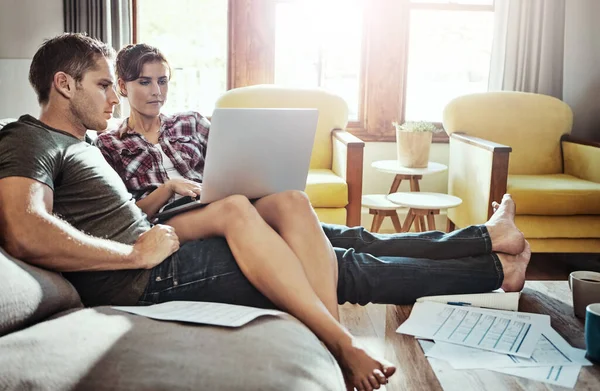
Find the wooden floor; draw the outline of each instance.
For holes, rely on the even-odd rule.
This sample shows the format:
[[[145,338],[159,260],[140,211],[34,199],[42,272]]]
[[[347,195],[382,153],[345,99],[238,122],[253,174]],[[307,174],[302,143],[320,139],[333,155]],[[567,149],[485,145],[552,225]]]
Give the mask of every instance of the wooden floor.
[[[345,304],[340,307],[340,315],[342,324],[365,346],[374,353],[382,357],[386,357],[386,346],[385,342],[386,324],[386,305],[374,304],[364,306]],[[588,270],[600,272],[600,254],[533,254],[527,273],[527,280],[567,280],[570,272],[577,270]],[[389,386],[379,390],[398,391]]]
[[[600,272],[600,254],[550,254],[539,253],[533,254],[527,272],[527,280],[567,280],[570,273],[577,270],[584,270]]]

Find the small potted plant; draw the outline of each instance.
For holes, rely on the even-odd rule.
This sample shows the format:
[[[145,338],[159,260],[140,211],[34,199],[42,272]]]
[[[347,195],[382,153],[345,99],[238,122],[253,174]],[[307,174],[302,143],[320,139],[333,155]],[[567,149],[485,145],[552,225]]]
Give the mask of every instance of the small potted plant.
[[[398,161],[401,166],[415,168],[423,168],[428,166],[431,141],[432,141],[432,133],[436,133],[442,131],[430,122],[418,121],[416,122],[406,122],[401,125],[396,122],[392,123],[396,130],[397,154]]]

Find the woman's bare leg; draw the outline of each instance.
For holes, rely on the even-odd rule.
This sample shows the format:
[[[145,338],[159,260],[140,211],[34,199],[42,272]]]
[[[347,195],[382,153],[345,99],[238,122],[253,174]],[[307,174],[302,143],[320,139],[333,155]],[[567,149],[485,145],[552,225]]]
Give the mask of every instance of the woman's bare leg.
[[[370,390],[379,384],[385,384],[387,380],[395,371],[395,367],[383,360],[376,359],[358,346],[357,342],[343,326],[337,321],[317,295],[308,280],[301,262],[281,236],[270,227],[245,197],[239,196],[232,196],[199,209],[173,217],[166,223],[173,226],[182,242],[189,240],[213,236],[224,236],[241,270],[251,283],[277,306],[295,316],[305,324],[322,340],[337,359],[350,383],[359,389]]]
[[[308,198],[304,192],[296,191],[288,191],[264,197],[253,203],[259,213],[270,226],[275,229],[296,255],[301,262],[309,282],[318,296],[335,318],[339,321],[339,312],[337,296],[338,272],[338,262],[332,246],[322,230],[316,214],[313,209]]]

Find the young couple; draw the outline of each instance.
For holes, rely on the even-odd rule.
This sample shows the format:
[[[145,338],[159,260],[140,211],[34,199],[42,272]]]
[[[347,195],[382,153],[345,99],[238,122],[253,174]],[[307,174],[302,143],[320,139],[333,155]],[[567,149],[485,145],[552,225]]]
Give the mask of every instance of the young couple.
[[[349,387],[367,391],[384,385],[396,369],[386,361],[365,351],[339,322],[338,302],[406,304],[423,295],[485,292],[501,287],[508,291],[521,290],[531,250],[513,221],[515,208],[510,196],[505,196],[491,219],[484,225],[467,227],[448,234],[434,232],[388,235],[372,234],[362,228],[320,224],[305,194],[294,191],[271,195],[252,202],[241,196],[233,196],[153,226],[147,219],[178,196],[199,195],[209,122],[196,112],[167,116],[159,112],[167,97],[170,72],[168,62],[157,49],[144,45],[129,46],[118,52],[115,79],[111,49],[103,43],[80,34],[64,34],[45,42],[34,56],[30,70],[30,81],[37,94],[42,111],[38,120],[26,114],[0,131],[0,219],[1,245],[13,255],[39,266],[61,272],[74,284],[86,305],[118,304],[123,305],[150,304],[174,300],[212,301],[262,307],[276,307],[295,315],[322,340],[338,360]],[[130,101],[131,115],[120,128],[100,135],[94,148],[86,137],[86,129],[104,130],[119,99],[116,90]],[[138,201],[131,200],[130,191]]]

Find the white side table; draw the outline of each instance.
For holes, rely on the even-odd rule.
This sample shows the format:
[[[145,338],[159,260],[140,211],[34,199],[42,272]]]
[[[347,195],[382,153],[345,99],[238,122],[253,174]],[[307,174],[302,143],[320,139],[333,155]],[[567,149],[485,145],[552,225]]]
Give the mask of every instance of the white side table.
[[[402,227],[402,232],[408,232],[413,222],[418,217],[423,219],[427,216],[428,230],[436,230],[434,215],[439,214],[440,209],[445,209],[455,207],[461,204],[462,200],[458,197],[450,195],[438,193],[420,192],[399,192],[387,195],[387,199],[395,204],[410,208],[406,219]],[[423,223],[419,226],[415,226],[418,232],[422,232],[426,230]]]
[[[401,224],[396,210],[403,207],[388,200],[385,194],[362,195],[362,206],[369,208],[369,213],[373,215],[372,225],[370,231],[373,232],[378,232],[385,217],[390,217],[396,232],[402,232],[402,224]]]
[[[395,174],[393,182],[390,188],[389,194],[396,193],[403,179],[404,180],[408,180],[410,185],[411,192],[420,192],[419,180],[425,175],[446,171],[448,166],[435,162],[429,162],[427,168],[409,168],[400,165],[397,160],[383,160],[373,162],[371,166],[377,170],[383,172]],[[417,231],[420,231],[420,226],[422,225],[424,231],[425,225],[425,219],[423,216],[419,216],[415,222]]]

